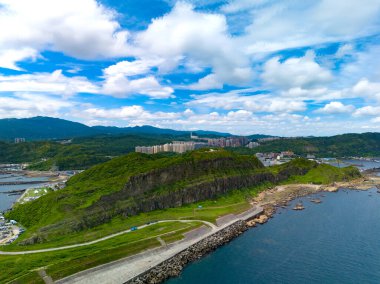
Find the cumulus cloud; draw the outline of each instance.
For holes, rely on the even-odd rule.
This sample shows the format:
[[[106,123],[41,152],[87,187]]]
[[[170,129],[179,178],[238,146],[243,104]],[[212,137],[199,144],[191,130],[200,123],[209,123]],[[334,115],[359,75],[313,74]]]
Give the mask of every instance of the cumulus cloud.
[[[130,76],[141,75],[146,74],[150,72],[152,68],[158,65],[164,61],[161,59],[148,59],[146,60],[125,61],[121,61],[115,64],[108,67],[103,70],[104,76],[110,76],[117,75]]]
[[[358,1],[354,0],[338,0],[334,1],[326,0],[318,1],[286,0],[277,2],[269,1],[261,1],[266,5],[252,5],[250,11],[252,19],[251,24],[246,27],[243,41],[246,45],[247,52],[252,53],[272,52],[289,48],[308,46],[331,42],[344,41],[369,35],[376,34],[379,27],[380,2],[371,0]],[[247,0],[237,0],[232,2],[236,7],[240,4],[246,7]]]
[[[304,57],[296,58],[290,58],[281,63],[279,57],[272,58],[264,64],[262,76],[263,79],[267,85],[284,89],[293,88],[309,88],[321,86],[332,81],[333,77],[330,71],[320,66],[315,60],[315,53],[312,51],[307,51]]]
[[[370,82],[370,81],[366,79],[361,79],[357,84],[353,86],[352,91],[355,95],[371,99],[371,98],[380,101],[380,83],[374,82]]]
[[[0,29],[0,58],[7,58],[7,61],[0,61],[0,66],[5,68],[18,69],[16,62],[29,58],[34,58],[40,52],[44,50],[60,51],[70,56],[83,59],[92,59],[124,56],[132,52],[126,43],[129,35],[126,30],[122,30],[116,19],[118,14],[93,0],[83,0],[79,1],[73,0],[37,0],[33,1],[23,0],[0,0],[0,26],[4,28]]]
[[[154,99],[159,99],[168,98],[174,96],[171,94],[175,91],[170,87],[165,87],[160,84],[155,77],[151,76],[146,77],[138,79],[130,80],[126,77],[122,75],[113,75],[106,78],[102,88],[102,93],[111,95],[117,97],[123,98],[138,94],[146,95]]]
[[[206,90],[217,89],[221,89],[223,88],[223,84],[218,80],[216,75],[214,74],[210,74],[198,80],[198,82],[190,85],[186,87],[187,89],[194,90]]]
[[[375,116],[380,115],[380,106],[366,106],[364,107],[359,108],[354,112],[354,116]]]
[[[104,81],[102,84],[102,93],[122,98],[137,94],[146,95],[155,99],[161,99],[173,97],[174,88],[162,86],[156,78],[152,75],[148,75],[153,67],[160,63],[162,60],[157,59],[155,60],[146,60],[124,61],[119,62],[104,69],[103,74]],[[146,77],[136,78],[132,78],[138,75],[143,75]]]
[[[73,107],[75,103],[55,97],[53,97],[41,94],[19,93],[14,96],[10,97],[9,96],[5,97],[5,96],[0,97],[0,118],[7,118],[11,117],[18,118],[30,117],[39,115],[48,116],[59,116],[62,110],[68,109]]]
[[[197,95],[193,96],[193,100],[185,104],[188,106],[203,108],[211,108],[229,110],[241,109],[254,112],[272,112],[276,113],[281,112],[294,112],[306,110],[306,104],[302,101],[285,98],[276,97],[271,95],[248,95],[244,94],[244,91],[234,91],[226,93],[214,93],[202,95]]]
[[[188,58],[194,60],[204,67],[212,67],[215,78],[220,82],[236,85],[245,84],[252,80],[252,73],[249,60],[243,53],[241,48],[237,48],[234,38],[230,36],[226,19],[224,15],[198,12],[194,10],[190,4],[183,2],[178,2],[171,12],[160,18],[154,19],[147,29],[136,36],[135,44],[143,51],[142,57],[147,54],[154,55],[166,60],[158,67],[164,71],[171,70],[180,64]]]
[[[324,107],[317,110],[315,111],[319,113],[330,114],[336,114],[347,113],[351,113],[354,111],[355,107],[352,105],[345,105],[342,103],[337,101],[333,101],[325,105]]]
[[[52,73],[41,73],[7,76],[0,75],[0,92],[32,92],[49,93],[59,95],[70,96],[79,93],[98,93],[99,89],[96,85],[90,82],[87,78],[78,76],[74,77],[68,77],[62,74],[62,70],[57,70]]]
[[[38,73],[8,76],[0,75],[0,92],[35,92],[66,96],[72,96],[80,93],[84,93],[100,95],[110,95],[121,98],[136,95],[145,95],[155,99],[159,99],[171,97],[174,91],[171,87],[162,86],[154,76],[149,76],[136,79],[131,79],[126,75],[136,75],[141,72],[145,73],[146,70],[138,64],[129,63],[129,65],[122,62],[124,64],[117,64],[109,67],[104,70],[104,80],[96,82],[89,81],[86,77],[78,76],[69,77],[64,75],[61,70],[57,70],[51,73]]]

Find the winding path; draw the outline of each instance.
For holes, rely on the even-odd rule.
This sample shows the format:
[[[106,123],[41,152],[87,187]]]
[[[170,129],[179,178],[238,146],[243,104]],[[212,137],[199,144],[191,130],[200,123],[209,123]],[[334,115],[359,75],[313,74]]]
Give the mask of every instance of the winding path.
[[[131,231],[133,230],[129,229],[116,233],[88,242],[65,246],[53,248],[42,249],[38,250],[22,251],[6,252],[8,251],[0,251],[0,255],[23,255],[28,254],[41,253],[55,251],[69,249],[90,245],[119,236],[128,233],[133,232]],[[211,231],[215,231],[217,230],[217,226],[210,222],[201,220],[177,220],[173,219],[175,220],[163,220],[142,225],[137,227],[137,229],[142,229],[147,227],[153,225],[160,223],[173,222],[187,223],[194,222],[200,222],[208,226],[213,230]]]
[[[218,226],[208,222],[205,223],[212,226],[211,230],[201,232],[190,237],[168,245],[163,247],[154,248],[123,259],[118,260],[79,272],[75,274],[56,281],[54,282],[57,284],[91,284],[95,283],[110,284],[122,284],[168,259],[188,248],[188,247],[229,226],[240,220],[247,220],[256,216],[263,212],[263,208],[259,206],[255,206],[241,214],[237,215],[231,220]]]

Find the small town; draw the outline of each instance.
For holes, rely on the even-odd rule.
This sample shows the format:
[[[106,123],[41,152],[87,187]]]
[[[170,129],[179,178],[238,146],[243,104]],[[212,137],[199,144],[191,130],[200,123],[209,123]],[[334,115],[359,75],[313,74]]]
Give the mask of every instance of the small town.
[[[0,211],[0,245],[9,244],[16,240],[18,238],[20,234],[24,232],[24,229],[20,228],[15,220],[6,220],[2,213]]]

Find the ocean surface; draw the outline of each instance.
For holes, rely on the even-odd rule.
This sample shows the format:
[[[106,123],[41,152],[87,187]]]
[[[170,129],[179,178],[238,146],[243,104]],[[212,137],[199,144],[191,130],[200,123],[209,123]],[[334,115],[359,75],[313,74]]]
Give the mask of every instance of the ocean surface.
[[[306,209],[302,211],[295,211],[290,209],[280,209],[276,215],[266,224],[250,229],[233,241],[201,259],[187,266],[180,277],[168,280],[165,284],[240,283],[279,283],[283,284],[328,283],[380,283],[380,194],[374,189],[369,191],[341,190],[335,193],[324,193],[325,197],[315,194],[324,201],[320,204],[311,203],[309,197],[301,198]],[[291,203],[294,205],[299,199]]]
[[[350,159],[346,159],[340,160],[340,163],[332,162],[330,164],[335,166],[338,167],[345,167],[351,165],[355,166],[361,170],[363,170],[375,168],[379,168],[380,166],[380,158],[374,158],[374,160],[367,161],[367,160]]]
[[[9,192],[7,191],[26,189],[32,187],[38,187],[43,185],[43,183],[41,184],[33,184],[11,185],[0,185],[0,211],[3,211],[11,208],[13,203],[22,195],[10,195],[3,192]],[[48,177],[27,177],[16,173],[10,174],[1,174],[0,172],[0,182],[26,181],[48,181]]]

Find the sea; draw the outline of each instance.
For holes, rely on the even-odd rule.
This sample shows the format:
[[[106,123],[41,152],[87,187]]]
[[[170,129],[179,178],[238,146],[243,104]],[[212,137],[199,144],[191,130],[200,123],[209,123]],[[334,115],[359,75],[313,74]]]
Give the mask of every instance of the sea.
[[[8,192],[14,190],[19,190],[26,189],[32,187],[39,187],[44,185],[45,183],[39,184],[32,184],[10,185],[0,185],[0,212],[10,209],[15,201],[22,195],[20,194],[16,195],[12,195],[4,192]],[[13,173],[9,173],[5,174],[0,173],[0,182],[28,181],[48,181],[49,177],[28,177],[20,173],[15,172]]]
[[[181,275],[176,278],[169,279],[166,284],[207,284],[212,283],[225,284],[242,283],[278,284],[341,283],[380,283],[380,195],[375,188],[368,191],[361,191],[342,189],[338,192],[318,194],[294,200],[287,209],[279,209],[272,219],[265,224],[249,230],[226,245],[219,248],[201,259],[186,266]],[[367,168],[380,167],[380,164],[364,161],[360,161],[361,168]],[[299,200],[303,202],[306,210],[300,211],[295,211],[291,209]],[[314,196],[321,199],[323,203],[315,204],[310,201]],[[357,164],[358,161],[351,161]]]

